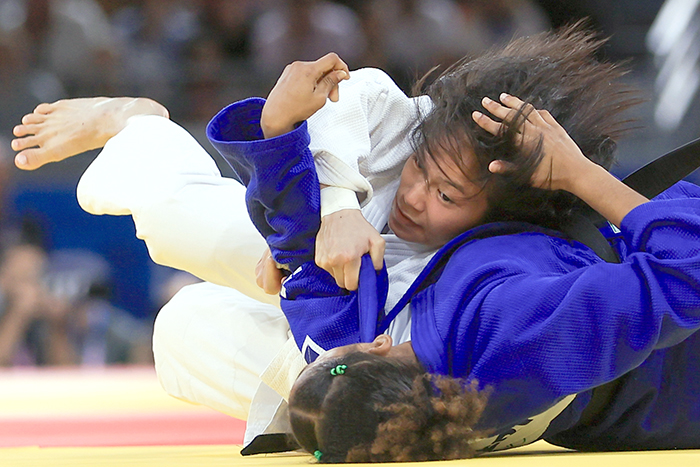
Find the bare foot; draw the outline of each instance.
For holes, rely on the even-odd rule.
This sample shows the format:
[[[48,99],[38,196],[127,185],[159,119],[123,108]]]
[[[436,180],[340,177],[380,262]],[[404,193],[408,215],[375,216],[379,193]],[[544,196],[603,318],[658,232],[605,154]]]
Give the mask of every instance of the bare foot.
[[[89,150],[103,147],[108,140],[124,128],[129,117],[137,115],[158,115],[168,118],[168,112],[166,108],[151,99],[122,97],[118,98],[97,97],[62,100],[49,104],[41,104],[31,113],[24,116],[20,125],[14,127],[13,133],[17,138],[11,141],[12,150],[19,151],[15,158],[15,163],[18,168],[26,170],[34,170],[49,162],[56,162]]]

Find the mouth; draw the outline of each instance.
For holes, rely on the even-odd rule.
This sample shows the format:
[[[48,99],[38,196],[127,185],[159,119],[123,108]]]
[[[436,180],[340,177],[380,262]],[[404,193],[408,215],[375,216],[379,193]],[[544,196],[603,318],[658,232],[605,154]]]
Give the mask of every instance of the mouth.
[[[395,220],[399,223],[409,228],[418,228],[419,224],[414,221],[407,215],[405,213],[400,207],[398,199],[395,198],[394,203],[394,207],[393,211]]]

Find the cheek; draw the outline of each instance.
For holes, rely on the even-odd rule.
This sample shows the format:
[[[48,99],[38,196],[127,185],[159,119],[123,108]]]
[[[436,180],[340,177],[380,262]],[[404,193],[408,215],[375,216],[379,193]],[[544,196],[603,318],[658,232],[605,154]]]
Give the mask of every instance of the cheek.
[[[439,240],[443,244],[462,233],[480,224],[486,210],[485,204],[479,203],[460,209],[451,209],[447,208],[443,205],[434,205],[430,218],[430,235]]]

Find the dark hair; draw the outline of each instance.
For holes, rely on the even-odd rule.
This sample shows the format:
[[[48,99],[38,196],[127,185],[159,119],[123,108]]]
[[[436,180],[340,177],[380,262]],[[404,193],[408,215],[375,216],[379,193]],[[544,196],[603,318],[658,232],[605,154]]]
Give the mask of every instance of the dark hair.
[[[311,372],[299,380],[289,400],[290,423],[297,442],[310,453],[320,452],[319,461],[324,463],[357,462],[418,461],[464,458],[474,455],[469,441],[484,435],[473,429],[485,406],[486,394],[476,391],[476,383],[466,384],[463,380],[426,374],[418,365],[410,365],[393,358],[382,357],[362,352],[351,352],[346,355],[308,367],[304,372]],[[341,364],[346,366],[344,374],[333,376],[330,370]]]
[[[453,160],[466,176],[486,189],[489,209],[482,222],[505,221],[522,221],[556,229],[572,212],[588,208],[571,193],[530,187],[529,181],[542,156],[541,144],[529,149],[517,144],[518,125],[504,125],[505,130],[495,136],[478,127],[471,117],[474,110],[485,112],[480,100],[486,96],[497,101],[502,92],[516,96],[540,110],[545,108],[562,125],[588,158],[609,170],[613,162],[616,148],[615,138],[628,129],[630,120],[625,120],[621,113],[641,101],[629,87],[619,81],[626,71],[618,65],[599,61],[595,55],[606,41],[587,29],[584,22],[580,21],[555,32],[549,32],[514,40],[503,48],[492,50],[473,60],[463,60],[450,67],[423,92],[432,99],[434,106],[421,120],[413,135],[413,142],[419,161],[428,157],[439,163],[439,154],[445,154]],[[488,171],[489,162],[499,159],[510,162],[515,168],[507,174],[495,175]],[[465,149],[474,154],[476,163],[464,160]],[[424,77],[416,86],[415,91],[420,91],[428,77]]]

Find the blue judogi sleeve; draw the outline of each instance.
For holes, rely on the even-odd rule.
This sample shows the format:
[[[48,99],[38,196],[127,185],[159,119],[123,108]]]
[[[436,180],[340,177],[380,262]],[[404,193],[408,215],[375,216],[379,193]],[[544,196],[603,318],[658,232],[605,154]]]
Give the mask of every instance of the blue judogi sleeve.
[[[313,157],[308,149],[309,139],[305,121],[294,132],[264,140],[259,122],[264,100],[259,98],[251,98],[230,105],[218,113],[207,126],[207,136],[213,145],[231,166],[246,187],[246,202],[250,216],[256,227],[266,239],[276,262],[294,270],[302,264],[313,260],[315,235],[320,225],[320,197],[319,182],[314,168]]]
[[[214,146],[231,166],[246,186],[246,202],[252,221],[267,241],[276,262],[288,266],[292,272],[283,285],[281,306],[288,320],[297,344],[309,362],[314,360],[320,351],[344,345],[373,340],[376,335],[378,318],[383,309],[388,287],[386,268],[376,273],[368,255],[362,260],[360,292],[350,292],[337,286],[332,276],[314,264],[314,251],[315,237],[320,225],[320,185],[316,175],[313,157],[308,148],[309,138],[305,121],[290,133],[264,140],[260,126],[260,116],[265,100],[258,98],[251,98],[230,105],[218,113],[207,126],[207,135]]]

